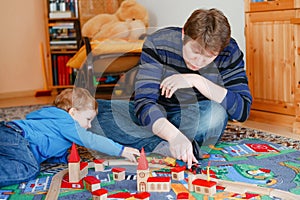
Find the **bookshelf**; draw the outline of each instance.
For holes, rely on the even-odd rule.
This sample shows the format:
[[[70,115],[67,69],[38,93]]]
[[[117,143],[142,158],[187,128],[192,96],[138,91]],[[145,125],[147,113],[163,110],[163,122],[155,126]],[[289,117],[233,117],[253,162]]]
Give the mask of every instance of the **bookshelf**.
[[[287,127],[291,129],[293,133],[300,134],[300,0],[281,0],[265,1],[245,0],[245,26],[246,48],[246,63],[250,89],[254,100],[253,101],[250,119],[257,121],[269,123]]]
[[[48,73],[48,82],[49,86],[53,89],[72,87],[75,80],[77,71],[75,69],[67,67],[66,64],[71,57],[77,52],[80,47],[81,35],[80,23],[79,19],[78,0],[44,0],[45,2],[46,39],[47,43],[46,48],[47,46]]]

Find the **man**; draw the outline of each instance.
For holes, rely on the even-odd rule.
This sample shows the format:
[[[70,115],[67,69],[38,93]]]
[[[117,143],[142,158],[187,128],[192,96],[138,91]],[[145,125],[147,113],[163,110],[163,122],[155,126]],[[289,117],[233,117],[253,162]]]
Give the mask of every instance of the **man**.
[[[193,12],[182,28],[174,27],[163,28],[148,36],[145,41],[139,64],[135,82],[134,110],[131,104],[129,104],[131,117],[138,126],[130,124],[130,127],[113,124],[123,129],[121,134],[117,129],[114,136],[110,138],[122,144],[138,148],[145,147],[149,151],[160,151],[166,147],[175,158],[185,161],[189,167],[197,160],[193,152],[192,141],[199,145],[209,145],[218,142],[227,124],[228,119],[240,121],[244,121],[248,118],[252,101],[244,66],[243,54],[235,41],[231,36],[231,32],[229,22],[222,12],[216,9],[198,9]],[[102,122],[114,116],[99,117],[101,113],[105,115],[107,110],[99,110],[98,119],[102,128],[108,125]],[[113,106],[118,112],[122,110],[119,102]]]

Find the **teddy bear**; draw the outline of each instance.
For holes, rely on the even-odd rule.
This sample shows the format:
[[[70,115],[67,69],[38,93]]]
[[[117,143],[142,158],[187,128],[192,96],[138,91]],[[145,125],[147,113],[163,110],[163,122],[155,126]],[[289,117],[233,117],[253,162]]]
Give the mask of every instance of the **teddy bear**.
[[[134,0],[124,0],[121,4],[117,11],[113,14],[106,14],[102,13],[95,16],[88,20],[82,27],[82,36],[90,38],[96,40],[106,38],[115,38],[131,40],[138,40],[141,36],[145,34],[148,26],[148,12],[145,7],[138,3]]]

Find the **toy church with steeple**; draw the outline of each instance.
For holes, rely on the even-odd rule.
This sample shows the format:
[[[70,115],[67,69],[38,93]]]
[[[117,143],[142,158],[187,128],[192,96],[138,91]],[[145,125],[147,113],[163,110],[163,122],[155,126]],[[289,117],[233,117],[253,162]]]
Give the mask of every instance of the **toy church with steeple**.
[[[140,158],[138,159],[137,174],[137,191],[139,192],[143,192],[147,191],[147,181],[149,177],[149,173],[150,173],[147,159],[143,148],[142,147],[140,154]]]

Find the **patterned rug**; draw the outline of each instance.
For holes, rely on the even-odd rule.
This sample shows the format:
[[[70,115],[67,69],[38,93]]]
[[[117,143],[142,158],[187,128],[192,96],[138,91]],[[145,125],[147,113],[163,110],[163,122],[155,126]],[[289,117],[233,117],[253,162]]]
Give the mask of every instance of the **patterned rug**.
[[[270,142],[282,145],[283,146],[290,147],[295,149],[300,150],[300,141],[280,136],[258,130],[253,129],[235,125],[233,123],[229,123],[227,126],[221,139],[222,142],[226,142],[237,141],[244,139],[259,139]],[[0,108],[0,121],[9,121],[15,119],[24,119],[26,114],[33,111],[46,105],[32,105],[30,106],[20,106],[16,107]],[[79,147],[79,152],[82,157],[82,159],[86,160],[90,160],[94,157],[99,157],[98,153],[86,149],[82,147]]]
[[[276,188],[292,192],[299,195],[300,193],[300,177],[299,150],[300,148],[299,141],[275,135],[255,129],[247,128],[229,123],[221,139],[221,143],[210,151],[211,173],[215,176],[225,176],[216,178],[227,180],[237,180],[242,181],[232,166],[240,170],[239,173],[244,174],[243,170],[258,173],[258,175],[253,175],[248,181],[258,183],[264,187]],[[44,163],[41,167],[41,174],[45,174],[32,182],[25,184],[15,185],[5,188],[0,188],[0,199],[6,199],[5,196],[10,199],[44,199],[46,191],[40,191],[36,186],[34,192],[32,185],[43,185],[48,184],[46,188],[49,188],[50,181],[48,179],[58,172],[66,168],[68,165],[60,164],[50,164]],[[38,109],[46,105],[34,105],[32,106],[25,106],[5,108],[0,108],[0,121],[4,120],[9,121],[15,119],[24,119],[26,114]],[[91,199],[91,194],[85,190],[65,190],[61,189],[59,199]],[[82,161],[92,161],[94,157],[112,158],[108,156],[104,157],[99,154],[82,147],[77,146]],[[108,187],[115,190],[119,188],[118,192],[130,185],[136,184],[130,180],[126,182],[121,182],[120,186],[115,184]],[[153,199],[158,195],[156,199],[169,199],[170,194],[173,200],[176,196],[173,187],[171,192],[167,193],[168,197],[162,197],[163,193],[151,194]],[[269,146],[263,149],[272,151],[277,150],[276,154],[274,153],[264,153],[256,155],[252,155],[253,151],[262,152],[259,148]],[[248,198],[251,199],[286,199],[284,198],[275,198],[267,196]],[[248,193],[239,197],[235,196],[233,199],[244,199],[244,195],[257,195]],[[225,156],[220,165],[220,155]],[[197,196],[197,199],[206,199],[203,197]],[[287,170],[283,172],[276,169],[283,169]],[[249,164],[256,164],[259,168],[256,167]],[[262,180],[262,175],[267,176]],[[203,163],[203,166],[207,166],[208,164]],[[224,175],[224,170],[228,172]],[[107,177],[106,173],[102,177]],[[206,171],[203,168],[203,173]],[[296,170],[296,174],[293,170]],[[287,185],[287,183],[293,186]],[[284,164],[285,168],[282,166]]]

